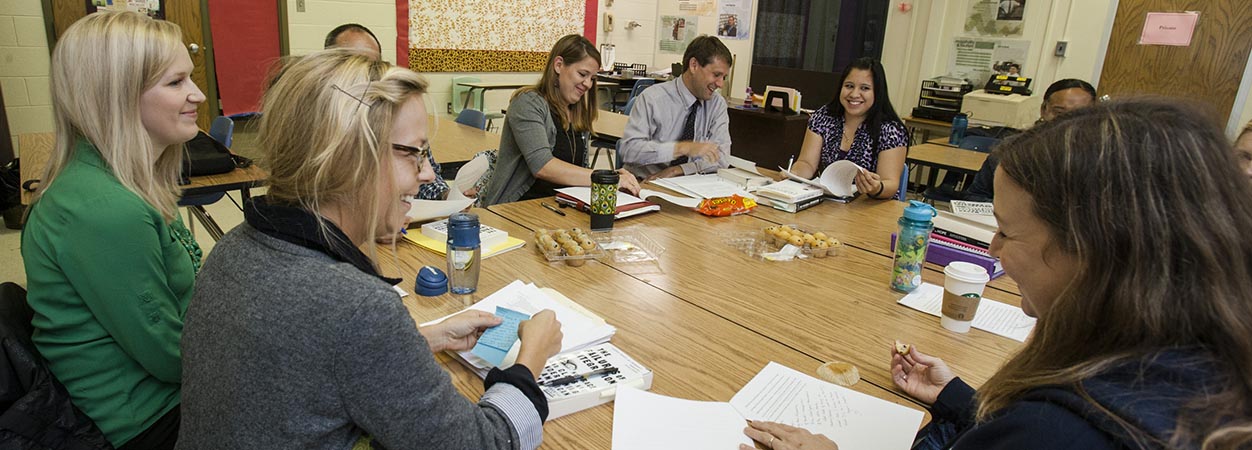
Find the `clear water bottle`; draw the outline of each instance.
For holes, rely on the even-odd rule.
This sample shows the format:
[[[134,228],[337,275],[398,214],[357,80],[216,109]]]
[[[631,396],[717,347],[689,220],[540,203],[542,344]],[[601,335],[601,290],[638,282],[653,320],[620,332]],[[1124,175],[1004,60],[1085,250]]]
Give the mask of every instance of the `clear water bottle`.
[[[952,129],[949,141],[949,144],[958,146],[965,135],[968,125],[968,116],[964,113],[958,113],[954,118],[952,122]]]
[[[917,201],[911,201],[898,221],[899,229],[897,235],[891,282],[891,289],[906,293],[914,291],[921,284],[923,267],[931,233],[933,229],[932,217],[937,216],[937,211],[930,205]]]
[[[464,213],[456,213],[449,217],[448,228],[447,254],[449,290],[455,294],[468,294],[476,291],[479,278],[481,258],[480,229],[478,217],[474,214]]]

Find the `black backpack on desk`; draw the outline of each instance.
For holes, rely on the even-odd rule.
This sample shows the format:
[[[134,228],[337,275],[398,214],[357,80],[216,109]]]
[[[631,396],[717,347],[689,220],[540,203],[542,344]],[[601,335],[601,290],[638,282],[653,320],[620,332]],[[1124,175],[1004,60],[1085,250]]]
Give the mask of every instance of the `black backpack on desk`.
[[[186,153],[183,166],[183,174],[187,176],[197,176],[221,174],[231,172],[236,166],[235,162],[229,149],[222,144],[203,132],[198,132],[196,137],[186,143]]]

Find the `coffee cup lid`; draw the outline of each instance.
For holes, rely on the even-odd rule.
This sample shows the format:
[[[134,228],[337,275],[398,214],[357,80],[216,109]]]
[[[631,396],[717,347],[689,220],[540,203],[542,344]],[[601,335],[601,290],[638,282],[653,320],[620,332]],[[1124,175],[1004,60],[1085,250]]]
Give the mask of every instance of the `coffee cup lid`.
[[[990,279],[986,269],[975,264],[961,261],[955,261],[948,264],[944,271],[946,275],[965,282],[974,283],[987,283]]]

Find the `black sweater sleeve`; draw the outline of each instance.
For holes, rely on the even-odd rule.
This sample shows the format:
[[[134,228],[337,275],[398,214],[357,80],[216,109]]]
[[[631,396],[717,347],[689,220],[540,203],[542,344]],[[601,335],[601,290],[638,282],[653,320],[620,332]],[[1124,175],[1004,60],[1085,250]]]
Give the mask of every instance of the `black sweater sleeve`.
[[[952,450],[1036,450],[1091,449],[1116,449],[1121,448],[1108,436],[1079,415],[1067,408],[1045,400],[1015,402],[986,422],[976,423],[975,416],[977,405],[974,396],[975,390],[958,378],[947,384],[930,410],[936,420],[944,420],[956,425],[959,435],[952,446]]]

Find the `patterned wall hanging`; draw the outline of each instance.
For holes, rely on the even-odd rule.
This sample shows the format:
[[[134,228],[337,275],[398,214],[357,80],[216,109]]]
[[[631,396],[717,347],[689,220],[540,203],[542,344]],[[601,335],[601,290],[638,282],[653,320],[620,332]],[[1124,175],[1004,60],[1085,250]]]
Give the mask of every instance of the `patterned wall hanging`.
[[[594,12],[584,0],[398,0],[397,9],[407,18],[408,40],[400,39],[407,51],[408,67],[418,72],[540,72],[553,45],[561,36],[583,32],[587,28],[594,30],[594,24],[587,26],[588,9],[594,21]]]

